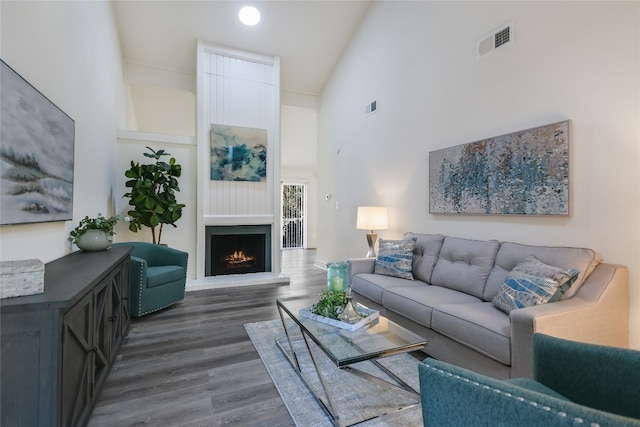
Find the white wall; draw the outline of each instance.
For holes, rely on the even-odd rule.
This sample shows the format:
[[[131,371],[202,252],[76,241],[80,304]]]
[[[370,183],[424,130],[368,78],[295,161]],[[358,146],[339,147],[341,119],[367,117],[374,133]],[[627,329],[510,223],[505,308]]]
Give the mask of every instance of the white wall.
[[[170,88],[144,85],[130,85],[133,102],[136,107],[137,130],[144,132],[160,133],[172,135],[191,136],[195,137],[196,119],[196,98],[194,93],[188,91]]]
[[[374,2],[322,94],[319,120],[318,159],[318,194],[333,194],[331,202],[319,201],[318,262],[363,255],[366,251],[365,231],[355,230],[356,206],[368,204],[389,206],[390,230],[378,232],[383,238],[397,238],[407,231],[444,234],[470,238],[507,240],[525,243],[591,247],[599,251],[607,262],[624,264],[630,267],[631,299],[631,345],[640,348],[640,200],[637,193],[640,182],[639,78],[640,74],[640,2],[405,2]],[[428,155],[430,151],[567,119],[572,120],[571,173],[571,217],[477,216],[429,215],[428,210]],[[514,44],[477,62],[475,50],[477,40],[512,19],[514,27]],[[379,111],[365,117],[364,105],[377,98]]]
[[[94,216],[98,213],[113,214],[114,185],[116,170],[116,129],[123,127],[127,119],[127,95],[122,76],[122,62],[119,41],[111,1],[78,2],[44,1],[1,1],[0,5],[1,23],[1,41],[0,56],[24,78],[76,121],[73,221],[0,227],[0,260],[37,258],[47,262],[62,256],[72,250],[67,240],[69,231],[86,215]]]
[[[184,136],[196,136],[196,111],[195,74],[125,61],[124,68],[124,79],[129,89],[133,120],[128,120],[126,129],[149,133]]]
[[[306,184],[307,190],[306,222],[307,228],[307,248],[313,248],[317,247],[317,204],[318,200],[316,164],[317,154],[317,110],[309,108],[287,105],[282,105],[281,110],[281,181],[289,183]]]

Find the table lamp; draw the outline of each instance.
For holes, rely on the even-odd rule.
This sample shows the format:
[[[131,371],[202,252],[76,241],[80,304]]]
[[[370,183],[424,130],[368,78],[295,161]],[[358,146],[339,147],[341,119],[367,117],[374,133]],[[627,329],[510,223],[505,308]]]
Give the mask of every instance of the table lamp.
[[[375,257],[376,255],[374,247],[378,235],[374,233],[374,230],[386,230],[388,227],[388,220],[387,209],[386,207],[372,206],[359,206],[357,210],[357,229],[368,230],[370,232],[366,234],[369,247],[367,254],[367,257]]]

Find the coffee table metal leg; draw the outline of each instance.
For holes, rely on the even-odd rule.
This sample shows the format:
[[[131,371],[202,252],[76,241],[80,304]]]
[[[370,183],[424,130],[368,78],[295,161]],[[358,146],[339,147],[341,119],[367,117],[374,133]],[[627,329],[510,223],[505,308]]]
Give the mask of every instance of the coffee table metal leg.
[[[285,322],[283,313],[279,304],[277,305],[280,317],[290,350],[290,355],[285,349],[278,339],[276,339],[276,345],[285,356],[303,382],[314,398],[319,404],[325,413],[330,417],[333,424],[339,427],[343,427],[339,420],[339,417],[335,408],[335,404],[329,392],[324,379],[319,368],[315,357],[311,349],[305,333],[301,328],[299,328],[306,347],[308,352],[311,357],[316,373],[324,390],[327,400],[327,404],[320,398],[305,376],[301,369],[298,358],[293,346],[291,337]]]
[[[344,366],[342,369],[354,375],[356,375],[371,382],[399,388],[411,393],[417,397],[420,398],[420,393],[376,360],[369,360],[373,364],[381,371],[391,378],[395,382],[388,381],[375,375],[363,371],[352,366]]]
[[[344,426],[340,421],[333,398],[332,397],[327,386],[325,379],[319,366],[315,356],[311,349],[305,333],[302,333],[304,339],[307,350],[310,355],[317,375],[319,379],[326,396],[329,408],[327,408],[331,414],[333,419],[334,424],[340,426]]]
[[[293,362],[295,363],[295,367],[297,371],[301,372],[300,364],[299,363],[290,338],[288,330],[286,326],[282,310],[279,304],[277,304],[277,306],[282,324],[288,342],[292,357],[293,357]],[[276,339],[276,343],[279,344],[277,341]],[[284,351],[285,350],[281,348],[281,350],[283,350]]]

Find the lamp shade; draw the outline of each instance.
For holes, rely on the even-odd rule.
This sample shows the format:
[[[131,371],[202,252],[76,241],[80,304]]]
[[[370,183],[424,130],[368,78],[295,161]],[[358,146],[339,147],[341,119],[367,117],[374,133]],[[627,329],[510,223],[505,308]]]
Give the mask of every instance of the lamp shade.
[[[357,229],[370,230],[386,230],[388,227],[388,216],[386,207],[372,206],[359,206],[357,210]]]

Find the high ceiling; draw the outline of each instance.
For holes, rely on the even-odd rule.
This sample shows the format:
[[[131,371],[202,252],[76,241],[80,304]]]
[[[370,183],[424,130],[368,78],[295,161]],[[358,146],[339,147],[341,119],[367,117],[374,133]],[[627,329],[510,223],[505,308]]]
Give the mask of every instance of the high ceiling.
[[[370,0],[350,1],[311,0],[285,1],[267,0],[250,2],[238,1],[206,1],[114,0],[114,7],[125,60],[139,64],[192,73],[196,72],[196,41],[200,39],[214,44],[261,54],[280,56],[281,65],[281,90],[314,95],[319,94],[370,4]],[[239,8],[248,4],[255,6],[261,11],[261,21],[254,27],[244,26],[238,19]]]

